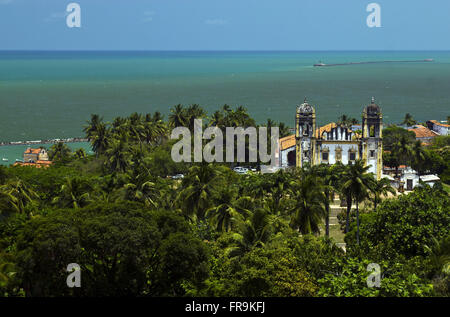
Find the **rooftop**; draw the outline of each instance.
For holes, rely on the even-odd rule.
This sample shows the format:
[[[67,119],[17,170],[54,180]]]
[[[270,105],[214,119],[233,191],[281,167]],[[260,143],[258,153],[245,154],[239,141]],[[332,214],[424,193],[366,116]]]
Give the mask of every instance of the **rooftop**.
[[[281,150],[285,150],[292,147],[296,145],[295,135],[291,135],[280,139],[279,141],[280,147]]]
[[[430,138],[438,136],[439,134],[421,125],[416,125],[412,128],[408,129],[408,131],[411,131],[415,133],[417,139],[418,138]]]
[[[336,123],[332,122],[326,125],[321,127],[318,129],[316,129],[316,133],[315,134],[316,138],[321,138],[323,133],[325,132],[329,133],[333,129],[339,126]],[[352,129],[348,128],[348,133],[352,133],[358,137],[358,134],[353,131]]]
[[[424,176],[420,176],[420,180],[422,180],[424,182],[436,181],[440,181],[440,178],[436,175],[422,175]]]
[[[295,136],[294,134],[279,139],[279,143],[280,147],[281,150],[285,150],[292,147],[296,145],[296,141]],[[332,129],[337,127],[338,125],[333,122],[328,124],[317,129],[316,130],[315,134],[316,138],[320,138],[324,132],[330,133]],[[348,133],[352,133],[358,137],[359,135],[350,129],[348,127]]]
[[[297,113],[310,114],[312,114],[314,112],[314,108],[308,103],[306,98],[305,97],[304,103],[297,106]]]
[[[38,154],[40,153],[42,149],[40,148],[35,149],[31,148],[27,148],[24,153],[25,154]]]
[[[447,127],[447,128],[450,127],[450,125],[448,124],[441,123],[436,120],[431,120],[429,121],[435,124],[440,126]]]
[[[43,167],[47,167],[51,165],[52,163],[52,161],[41,161],[39,160],[34,163],[28,162],[17,162],[12,165],[15,166],[29,166],[39,168]]]

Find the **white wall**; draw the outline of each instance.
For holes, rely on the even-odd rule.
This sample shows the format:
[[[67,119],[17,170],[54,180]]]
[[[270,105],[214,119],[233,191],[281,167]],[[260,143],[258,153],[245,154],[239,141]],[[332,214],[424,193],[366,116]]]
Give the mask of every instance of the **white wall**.
[[[433,130],[441,135],[449,135],[450,133],[449,134],[449,129],[450,128],[446,127],[433,123]]]
[[[345,165],[347,165],[349,160],[349,150],[351,149],[355,150],[356,154],[356,159],[360,158],[359,157],[359,153],[358,146],[357,144],[345,144],[331,143],[333,144],[328,143],[324,143],[320,145],[319,152],[318,151],[319,158],[319,162],[323,162],[322,161],[321,149],[328,148],[329,152],[329,157],[328,164],[332,165],[333,164],[337,163],[336,156],[336,150],[339,146],[342,150],[342,157],[341,162]]]
[[[296,147],[294,146],[292,147],[291,147],[281,151],[280,162],[280,166],[283,167],[288,167],[288,153],[289,153],[296,150]]]
[[[411,169],[407,169],[401,177],[401,181],[404,182],[404,189],[407,190],[407,180],[411,180],[413,181],[412,186],[412,188],[414,188],[419,185],[419,177],[415,171]]]

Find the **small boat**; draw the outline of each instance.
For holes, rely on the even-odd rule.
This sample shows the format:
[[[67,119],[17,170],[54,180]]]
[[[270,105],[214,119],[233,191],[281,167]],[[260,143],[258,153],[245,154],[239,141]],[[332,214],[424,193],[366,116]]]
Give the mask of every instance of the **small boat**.
[[[320,63],[314,64],[314,67],[326,66],[326,64],[320,61],[318,62]]]
[[[8,158],[2,158],[2,161],[7,162],[9,161]]]
[[[23,160],[19,159],[14,160],[17,162],[23,162]]]

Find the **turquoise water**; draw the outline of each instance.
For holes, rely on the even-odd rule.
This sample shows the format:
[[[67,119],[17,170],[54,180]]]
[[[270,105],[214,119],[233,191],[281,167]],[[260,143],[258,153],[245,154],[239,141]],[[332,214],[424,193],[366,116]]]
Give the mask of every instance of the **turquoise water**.
[[[382,106],[385,122],[400,122],[407,111],[420,121],[432,119],[443,120],[450,114],[450,52],[0,52],[0,141],[11,141],[76,137],[83,136],[82,127],[92,112],[100,114],[107,120],[137,111],[143,113],[159,111],[167,116],[171,107],[177,104],[186,104],[198,103],[210,112],[225,104],[246,106],[253,117],[261,122],[269,118],[293,126],[295,107],[306,97],[315,105],[319,124],[336,120],[343,113],[359,118],[363,107],[373,95]],[[432,58],[434,63],[412,63],[356,65],[333,67],[311,67],[320,60],[326,63],[389,60],[410,60]]]
[[[34,148],[45,147],[43,148],[49,149],[53,144],[34,144],[32,145],[20,145],[4,146],[0,146],[0,165],[10,165],[15,163],[16,159],[22,160],[24,151],[29,147]],[[91,147],[89,143],[85,142],[78,142],[74,143],[66,143],[74,152],[80,148],[84,148],[88,154],[92,154]],[[3,161],[3,157],[9,160],[7,161]]]

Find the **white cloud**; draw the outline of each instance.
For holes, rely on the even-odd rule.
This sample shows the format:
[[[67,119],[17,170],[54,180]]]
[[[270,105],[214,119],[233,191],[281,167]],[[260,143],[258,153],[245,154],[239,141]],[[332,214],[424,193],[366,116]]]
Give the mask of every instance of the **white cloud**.
[[[144,11],[143,15],[145,16],[142,18],[142,22],[151,22],[153,21],[153,17],[155,14],[155,12],[153,11]]]
[[[69,13],[65,12],[55,12],[51,14],[49,14],[51,15],[43,20],[46,22],[52,22],[62,19],[64,19],[67,15]]]
[[[205,22],[205,24],[210,25],[224,25],[228,24],[228,21],[224,19],[218,18],[214,18],[216,19],[207,19]]]

